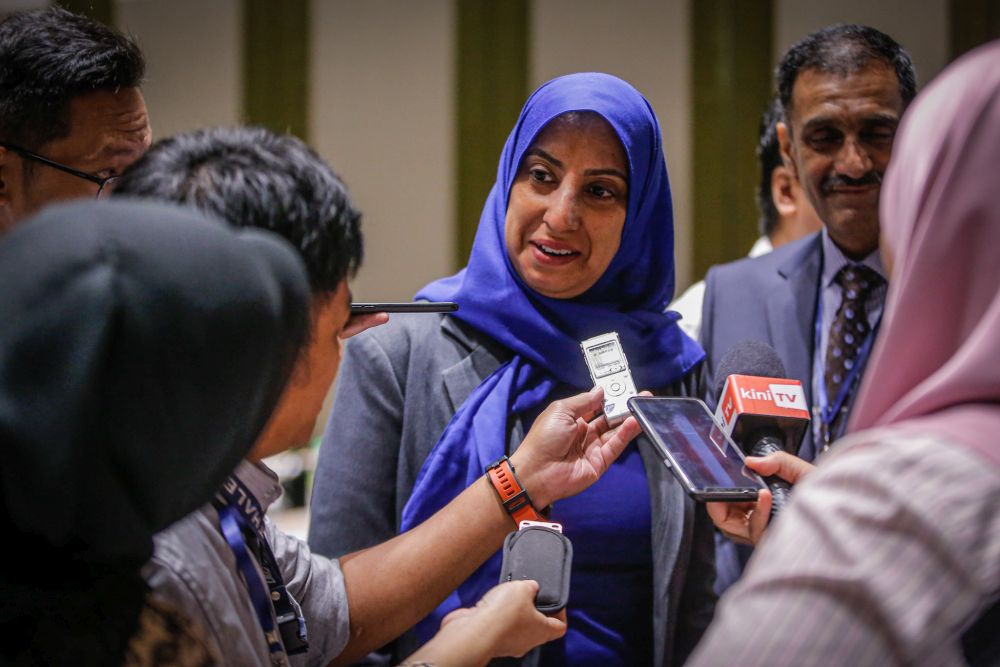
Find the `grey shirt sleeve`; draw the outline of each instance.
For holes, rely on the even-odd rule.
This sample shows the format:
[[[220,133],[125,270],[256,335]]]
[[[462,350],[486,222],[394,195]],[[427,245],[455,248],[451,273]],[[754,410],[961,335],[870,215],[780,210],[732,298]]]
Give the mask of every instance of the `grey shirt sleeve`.
[[[349,638],[349,618],[348,601],[343,574],[338,561],[314,554],[310,550],[306,543],[277,529],[270,520],[266,518],[267,538],[275,557],[282,570],[282,576],[289,592],[299,605],[307,624],[309,650],[304,656],[290,656],[292,664],[325,666],[343,650]]]

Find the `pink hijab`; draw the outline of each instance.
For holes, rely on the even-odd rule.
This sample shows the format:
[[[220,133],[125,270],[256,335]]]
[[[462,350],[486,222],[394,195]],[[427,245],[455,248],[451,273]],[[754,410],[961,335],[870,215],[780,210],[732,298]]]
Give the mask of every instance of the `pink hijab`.
[[[894,260],[885,318],[849,428],[850,432],[887,425],[908,431],[933,432],[963,444],[1000,467],[1000,40],[973,51],[945,70],[917,99],[902,123],[881,195],[882,237]]]

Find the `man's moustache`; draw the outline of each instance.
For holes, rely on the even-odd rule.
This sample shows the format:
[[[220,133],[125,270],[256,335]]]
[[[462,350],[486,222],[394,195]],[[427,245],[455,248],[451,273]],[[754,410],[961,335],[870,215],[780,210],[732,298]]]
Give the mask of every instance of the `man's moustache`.
[[[873,185],[880,185],[883,179],[880,173],[872,171],[859,178],[854,178],[843,175],[835,175],[827,177],[822,184],[822,190],[827,193],[840,187],[853,187]]]

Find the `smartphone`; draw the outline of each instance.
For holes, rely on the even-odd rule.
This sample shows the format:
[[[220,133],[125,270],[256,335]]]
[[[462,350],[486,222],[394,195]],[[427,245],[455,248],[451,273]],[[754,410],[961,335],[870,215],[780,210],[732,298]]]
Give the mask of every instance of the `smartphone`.
[[[708,408],[701,400],[690,398],[632,397],[628,405],[644,431],[660,452],[668,466],[692,498],[698,501],[755,501],[761,489],[767,488],[761,477],[747,467],[740,449],[715,420]]]
[[[458,304],[454,302],[437,302],[416,301],[412,302],[378,303],[351,303],[351,315],[382,312],[391,313],[438,313],[453,312],[458,310]]]
[[[611,332],[590,338],[581,342],[582,352],[593,382],[604,388],[604,413],[609,424],[613,425],[624,420],[629,415],[628,399],[637,394],[625,355],[617,332]]]

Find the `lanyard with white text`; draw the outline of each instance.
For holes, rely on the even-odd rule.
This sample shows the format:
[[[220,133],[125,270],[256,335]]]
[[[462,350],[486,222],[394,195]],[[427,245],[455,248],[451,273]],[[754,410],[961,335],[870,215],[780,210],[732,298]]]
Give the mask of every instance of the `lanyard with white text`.
[[[282,578],[279,566],[271,550],[264,531],[264,513],[255,496],[234,476],[229,476],[220,489],[214,502],[219,515],[223,535],[236,556],[271,652],[276,652],[273,642],[274,626],[271,614],[272,606],[277,620],[279,636],[285,652],[291,656],[308,651],[305,621],[295,608]],[[247,547],[252,550],[264,575],[269,591],[265,593],[256,572],[247,558],[249,571],[241,561],[239,550],[246,551]],[[234,524],[238,528],[234,531],[230,526]],[[266,604],[266,614],[261,614]]]

